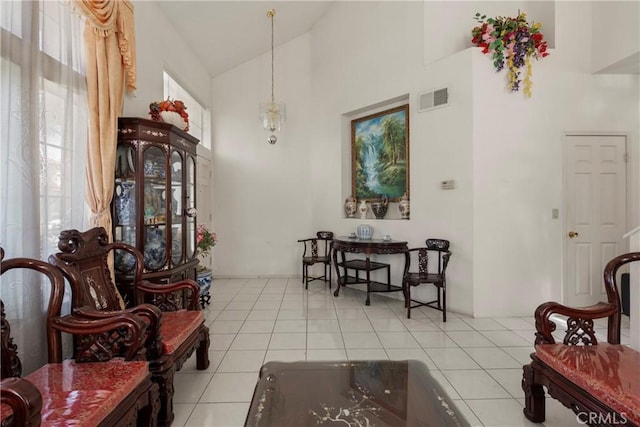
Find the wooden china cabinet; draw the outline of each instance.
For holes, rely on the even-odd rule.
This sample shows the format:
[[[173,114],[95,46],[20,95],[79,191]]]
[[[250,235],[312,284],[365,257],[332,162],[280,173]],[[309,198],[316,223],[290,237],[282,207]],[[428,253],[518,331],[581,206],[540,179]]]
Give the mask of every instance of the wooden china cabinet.
[[[114,241],[125,242],[139,249],[144,255],[144,278],[154,283],[168,283],[183,279],[195,279],[198,262],[196,255],[196,146],[199,140],[171,124],[140,118],[123,117],[118,119],[118,136],[115,169],[115,192],[112,204],[113,232]],[[114,262],[116,283],[127,300],[131,301],[131,285],[134,261],[133,256],[122,251],[117,251]]]

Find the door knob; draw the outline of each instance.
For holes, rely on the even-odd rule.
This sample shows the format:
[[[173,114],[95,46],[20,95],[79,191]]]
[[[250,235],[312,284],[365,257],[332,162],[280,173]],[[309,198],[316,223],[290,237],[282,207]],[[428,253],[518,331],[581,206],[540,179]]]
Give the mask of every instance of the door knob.
[[[579,234],[579,233],[574,231],[570,231],[568,234],[569,238],[574,238],[580,235]]]

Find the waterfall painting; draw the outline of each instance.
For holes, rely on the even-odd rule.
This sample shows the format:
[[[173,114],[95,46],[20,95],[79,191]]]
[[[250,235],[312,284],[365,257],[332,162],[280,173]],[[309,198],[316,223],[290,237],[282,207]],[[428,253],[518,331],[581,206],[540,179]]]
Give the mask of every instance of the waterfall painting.
[[[351,153],[352,171],[352,195],[358,200],[372,200],[381,198],[385,196],[391,201],[398,201],[405,193],[409,198],[409,104],[400,106],[356,119],[351,121],[351,129],[352,149]]]

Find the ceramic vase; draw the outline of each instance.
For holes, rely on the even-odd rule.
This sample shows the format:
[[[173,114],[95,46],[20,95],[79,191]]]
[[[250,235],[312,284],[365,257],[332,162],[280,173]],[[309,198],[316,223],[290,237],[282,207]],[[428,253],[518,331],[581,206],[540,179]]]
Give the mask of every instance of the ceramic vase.
[[[209,294],[213,279],[212,274],[213,273],[211,269],[205,268],[205,269],[197,271],[196,281],[200,288],[200,294],[201,296]]]
[[[196,281],[200,288],[200,303],[202,308],[205,308],[205,306],[210,304],[211,298],[211,289],[213,280],[212,273],[212,269],[205,268],[197,271]]]
[[[351,196],[351,197],[346,198],[344,207],[347,218],[354,218],[357,208],[357,204],[356,199]]]
[[[371,203],[371,209],[377,219],[383,219],[385,216],[387,212],[388,206],[388,199],[385,195],[384,197],[376,201]]]
[[[410,202],[408,197],[406,193],[401,197],[398,207],[401,215],[402,220],[403,219],[409,219],[410,215]]]
[[[133,224],[135,217],[135,183],[131,182],[121,182],[116,185],[115,192],[115,201],[116,219],[120,225],[128,225]]]
[[[165,242],[163,230],[156,228],[147,228],[147,239],[144,246],[144,263],[147,268],[153,270],[157,270],[165,264],[165,254],[166,242]]]
[[[359,205],[358,208],[358,209],[360,216],[361,219],[365,219],[367,215],[368,207],[368,206],[365,200],[362,200]]]
[[[373,232],[373,227],[370,225],[366,224],[362,224],[357,226],[357,228],[356,233],[358,238],[362,240],[368,240],[372,238]]]
[[[154,161],[150,159],[146,159],[144,163],[144,172],[145,176],[154,176],[155,168]]]
[[[117,271],[121,273],[128,273],[132,272],[135,266],[136,259],[133,255],[122,250],[116,250],[115,253],[114,264]]]

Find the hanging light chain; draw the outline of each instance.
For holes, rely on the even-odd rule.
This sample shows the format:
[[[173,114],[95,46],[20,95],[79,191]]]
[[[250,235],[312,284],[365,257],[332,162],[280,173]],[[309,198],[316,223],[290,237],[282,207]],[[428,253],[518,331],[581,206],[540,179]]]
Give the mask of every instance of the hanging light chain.
[[[275,103],[274,90],[274,23],[275,9],[271,9],[267,12],[267,16],[271,18],[271,101],[273,105]]]

